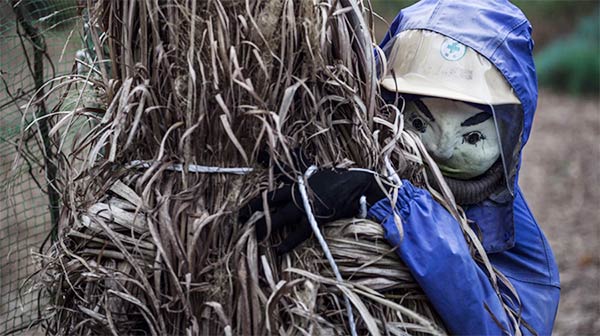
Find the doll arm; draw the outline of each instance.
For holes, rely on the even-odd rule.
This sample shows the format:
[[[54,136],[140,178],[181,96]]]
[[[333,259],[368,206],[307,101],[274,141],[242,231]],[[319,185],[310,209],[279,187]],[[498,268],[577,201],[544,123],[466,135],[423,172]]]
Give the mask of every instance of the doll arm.
[[[490,335],[513,334],[512,324],[505,312],[501,302],[483,271],[473,260],[458,223],[442,206],[435,202],[427,191],[415,187],[405,180],[399,192],[398,201],[394,210],[388,199],[381,200],[369,209],[369,216],[381,222],[385,230],[385,236],[389,243],[398,247],[396,252],[407,265],[449,330],[453,334]],[[402,240],[396,225],[392,211],[400,215],[404,233]],[[526,302],[528,293],[533,288],[518,291],[522,302]]]

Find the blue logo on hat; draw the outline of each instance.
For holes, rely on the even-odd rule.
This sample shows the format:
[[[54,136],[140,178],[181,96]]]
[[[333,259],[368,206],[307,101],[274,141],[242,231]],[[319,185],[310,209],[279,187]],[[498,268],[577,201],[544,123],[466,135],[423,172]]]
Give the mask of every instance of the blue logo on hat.
[[[456,61],[461,59],[466,53],[466,47],[462,44],[454,40],[449,38],[445,38],[440,47],[440,52],[443,58],[449,61]]]

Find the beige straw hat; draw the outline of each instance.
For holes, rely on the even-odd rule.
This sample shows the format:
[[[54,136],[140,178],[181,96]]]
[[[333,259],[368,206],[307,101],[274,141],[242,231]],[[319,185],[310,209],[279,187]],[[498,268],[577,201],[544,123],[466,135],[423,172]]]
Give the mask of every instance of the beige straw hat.
[[[520,104],[519,100],[514,93],[512,88],[494,65],[488,60],[472,49],[446,36],[428,30],[406,30],[396,36],[385,52],[388,59],[388,66],[386,74],[382,78],[380,84],[388,91],[444,98],[482,104]]]

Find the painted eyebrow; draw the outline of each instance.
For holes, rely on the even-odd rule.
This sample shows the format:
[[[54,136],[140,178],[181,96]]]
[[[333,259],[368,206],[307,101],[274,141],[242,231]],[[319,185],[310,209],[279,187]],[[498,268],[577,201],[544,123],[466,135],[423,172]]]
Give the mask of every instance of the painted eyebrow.
[[[414,102],[417,107],[430,121],[434,122],[435,120],[431,112],[425,104],[419,99],[418,99],[414,101]]]
[[[489,113],[485,112],[482,111],[471,117],[470,117],[463,122],[462,121],[461,126],[471,126],[479,124],[485,121],[493,116]]]

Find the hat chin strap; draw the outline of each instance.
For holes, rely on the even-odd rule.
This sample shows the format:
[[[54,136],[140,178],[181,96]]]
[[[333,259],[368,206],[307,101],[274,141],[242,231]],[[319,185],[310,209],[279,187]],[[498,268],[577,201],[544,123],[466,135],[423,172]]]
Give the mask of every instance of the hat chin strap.
[[[445,181],[452,192],[455,198],[456,203],[460,205],[470,205],[479,203],[487,198],[500,187],[502,187],[503,166],[501,160],[499,160],[483,174],[471,179],[463,180],[452,178],[444,176]],[[431,178],[432,174],[428,174],[429,178],[429,183],[438,188],[438,184]]]

